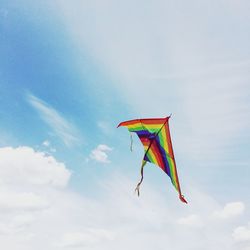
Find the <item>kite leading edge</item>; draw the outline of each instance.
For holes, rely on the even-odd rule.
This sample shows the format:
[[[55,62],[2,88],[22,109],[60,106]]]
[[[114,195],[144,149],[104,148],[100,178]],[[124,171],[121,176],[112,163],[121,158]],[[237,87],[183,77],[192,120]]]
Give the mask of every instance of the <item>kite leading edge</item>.
[[[168,121],[170,117],[170,116],[164,118],[155,118],[137,119],[121,122],[118,127],[122,126],[127,127],[130,132],[135,132],[138,136],[143,145],[145,153],[142,161],[141,170],[141,179],[137,185],[135,191],[137,191],[138,195],[140,194],[139,189],[141,184],[143,180],[143,169],[147,162],[150,162],[160,167],[170,178],[172,183],[179,194],[179,197],[182,202],[187,203],[187,202],[182,194],[178,177],[177,171],[170,133]],[[132,149],[132,143],[131,145],[131,151]]]

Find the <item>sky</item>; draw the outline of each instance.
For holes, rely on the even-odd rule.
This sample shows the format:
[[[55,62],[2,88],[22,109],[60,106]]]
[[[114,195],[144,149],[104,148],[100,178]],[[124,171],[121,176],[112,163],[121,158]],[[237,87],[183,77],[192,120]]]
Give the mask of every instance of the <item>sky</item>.
[[[250,145],[250,3],[246,0],[174,1],[170,0],[142,1],[93,0],[17,1],[0,0],[0,210],[0,241],[5,250],[64,250],[163,249],[250,250],[250,169],[249,149]],[[153,164],[146,164],[140,198],[135,195],[134,189],[140,178],[140,167],[143,149],[138,139],[134,135],[134,150],[130,153],[130,135],[125,128],[116,128],[121,121],[138,118],[165,117],[171,115],[169,122],[182,192],[188,201],[187,205],[180,202],[168,176]]]

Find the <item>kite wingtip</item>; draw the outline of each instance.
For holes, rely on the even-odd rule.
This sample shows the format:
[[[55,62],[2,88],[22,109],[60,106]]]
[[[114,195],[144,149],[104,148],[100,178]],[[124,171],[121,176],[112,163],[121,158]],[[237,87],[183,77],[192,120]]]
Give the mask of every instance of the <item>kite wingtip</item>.
[[[182,202],[187,204],[188,203],[185,199],[183,195],[180,195],[179,197]]]
[[[172,113],[164,119],[168,120],[167,121],[171,118],[172,114]]]

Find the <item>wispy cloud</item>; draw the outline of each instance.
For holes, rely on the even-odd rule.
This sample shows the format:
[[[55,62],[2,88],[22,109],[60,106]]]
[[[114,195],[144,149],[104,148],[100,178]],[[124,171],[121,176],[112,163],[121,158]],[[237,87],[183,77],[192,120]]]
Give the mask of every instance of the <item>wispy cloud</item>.
[[[112,133],[113,128],[112,127],[109,123],[110,122],[103,121],[99,121],[97,124],[97,125],[101,130],[104,134],[108,135]]]
[[[66,3],[60,4],[66,24],[70,26],[75,42],[84,48],[88,48],[93,57],[98,61],[105,62],[106,67],[110,74],[119,79],[119,84],[114,85],[140,115],[165,115],[171,113],[178,114],[187,130],[181,128],[186,135],[189,142],[189,155],[203,156],[208,152],[209,157],[220,149],[230,144],[231,139],[243,134],[250,127],[249,120],[250,114],[248,110],[249,102],[247,97],[249,93],[249,45],[245,41],[249,40],[249,19],[244,10],[249,8],[249,3],[242,1],[236,4],[231,1],[211,1],[215,4],[203,2],[197,5],[196,1],[184,2],[180,5],[171,1],[159,1],[157,5],[147,3],[143,9],[139,7],[141,3],[136,3],[132,9],[130,7],[133,1],[127,1],[120,6],[116,5],[116,1],[109,1],[102,5],[96,0],[89,5],[81,2],[75,5]],[[124,11],[129,9],[130,19],[124,18]],[[143,98],[137,97],[143,88]],[[233,27],[243,27],[229,29],[229,23]],[[93,25],[85,19],[93,20]],[[86,11],[86,15],[82,15],[82,11]],[[187,9],[192,15],[187,15]],[[228,16],[227,11],[232,11]]]
[[[57,136],[63,141],[66,146],[70,146],[78,142],[77,131],[77,130],[74,125],[65,119],[59,112],[44,101],[35,96],[31,94],[27,94],[27,100],[31,105],[39,114],[41,118],[46,124],[50,126],[50,127]]]

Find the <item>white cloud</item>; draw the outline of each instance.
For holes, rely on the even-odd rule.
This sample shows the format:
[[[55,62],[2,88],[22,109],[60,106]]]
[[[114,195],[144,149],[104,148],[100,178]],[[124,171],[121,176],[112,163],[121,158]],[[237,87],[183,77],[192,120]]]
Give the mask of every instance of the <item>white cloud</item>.
[[[4,192],[0,192],[0,210],[2,211],[19,210],[17,211],[35,210],[39,210],[43,209],[48,208],[49,204],[48,204],[47,200],[35,194],[31,193],[18,192],[14,193],[15,192],[9,192],[5,190]]]
[[[13,250],[43,250],[66,249],[70,250],[83,248],[109,250],[118,249],[123,250],[131,248],[141,248],[147,250],[155,248],[164,249],[166,244],[174,250],[186,249],[220,249],[226,244],[230,250],[238,250],[230,242],[230,234],[227,239],[227,233],[230,229],[228,224],[221,220],[220,227],[217,231],[213,220],[206,220],[206,226],[201,230],[196,230],[203,224],[203,218],[208,218],[211,210],[215,210],[216,202],[210,197],[199,192],[192,192],[192,200],[186,207],[177,199],[175,191],[173,197],[168,191],[168,196],[152,186],[148,181],[143,184],[143,193],[139,198],[133,194],[134,182],[122,174],[110,176],[106,179],[94,184],[98,198],[75,193],[67,189],[59,189],[47,182],[42,185],[30,183],[29,179],[25,182],[15,182],[18,172],[13,172],[9,178],[14,178],[6,182],[2,182],[0,196],[0,233],[1,245],[4,249]],[[34,169],[41,164],[39,157],[33,161]],[[110,150],[108,146],[102,144],[99,148],[103,150]],[[188,209],[190,216],[184,217],[183,215]],[[198,206],[203,215],[201,216],[196,210]],[[12,149],[13,159],[17,149]],[[52,164],[50,168],[57,168],[57,164]],[[38,172],[34,175],[44,176]],[[37,154],[32,149],[32,154]],[[27,168],[21,168],[24,172]],[[0,175],[2,179],[3,171]]]
[[[21,185],[29,184],[38,185],[45,185],[59,187],[65,187],[69,180],[71,174],[64,164],[59,162],[53,157],[49,156],[42,152],[38,152],[33,149],[29,147],[20,147],[16,148],[8,147],[0,148],[0,184]]]
[[[250,226],[246,227],[242,226],[235,228],[232,235],[235,241],[250,241]]]
[[[92,151],[90,155],[90,158],[102,163],[108,163],[110,162],[108,158],[107,152],[113,151],[111,150],[113,149],[108,146],[103,144],[101,144],[99,145],[93,150]]]
[[[47,140],[45,140],[42,144],[43,146],[48,147],[50,146],[50,142]]]
[[[23,213],[16,215],[11,216],[11,217],[7,222],[1,219],[0,220],[0,235],[2,234],[6,235],[15,234],[25,230],[30,225],[34,222],[34,216],[30,214],[26,213],[32,211],[31,209],[30,211],[26,211],[25,210],[26,214]],[[12,210],[11,210],[12,212],[14,211]],[[6,214],[7,213],[3,214],[6,215]]]
[[[87,229],[83,232],[76,232],[68,233],[64,234],[60,244],[59,245],[59,246],[66,247],[90,247],[94,245],[103,241],[107,241],[114,240],[114,234],[111,232],[107,230],[99,229]]]
[[[69,249],[74,249],[78,247],[110,249],[127,249],[128,246],[132,246],[131,237],[131,229],[139,238],[144,236],[142,222],[144,226],[146,221],[153,225],[155,218],[158,222],[161,216],[165,218],[165,207],[159,216],[150,210],[153,203],[156,209],[160,203],[160,199],[153,200],[149,196],[146,200],[141,199],[142,203],[135,197],[131,191],[132,183],[125,178],[120,178],[118,183],[115,176],[108,181],[102,184],[103,188],[98,187],[96,190],[102,190],[100,199],[88,198],[65,189],[59,189],[47,182],[43,182],[43,185],[31,182],[28,177],[26,181],[18,182],[17,179],[18,171],[13,171],[8,181],[1,183],[0,204],[0,231],[1,245],[6,249],[16,250],[45,249],[51,250],[63,247]],[[26,164],[30,159],[27,155],[27,147],[19,147],[8,152],[8,157],[16,160],[16,165],[20,164],[21,168],[23,172],[30,170],[23,167],[20,157],[16,157],[16,150],[19,154],[24,153],[22,159],[26,159]],[[34,157],[37,152],[28,148],[34,159],[32,160],[34,169],[40,168],[41,162],[40,156]],[[104,145],[100,145],[100,150],[111,150],[108,146]],[[33,177],[39,176],[43,179],[43,175],[39,171],[34,173]],[[3,164],[0,168],[12,168],[14,164],[10,165]],[[3,170],[0,174],[1,179],[7,175]],[[157,193],[152,192],[152,197],[158,197]],[[55,164],[49,167],[53,168],[59,167]],[[130,228],[129,224],[134,225]],[[139,233],[136,233],[140,227]],[[134,244],[139,244],[139,241]]]
[[[33,221],[34,223],[34,216],[30,214],[20,214],[12,218],[11,224],[16,227],[22,227],[30,225]]]
[[[71,174],[64,164],[59,162],[54,158],[43,152],[37,152],[32,148],[23,146],[16,148],[8,147],[0,148],[0,231],[1,245],[6,249],[29,249],[28,246],[37,236],[40,226],[43,222],[43,218],[47,218],[51,212],[55,209],[55,201],[62,191],[62,187],[66,187],[70,178]],[[32,248],[37,248],[36,244],[32,244]],[[41,233],[44,234],[45,226]],[[39,224],[35,224],[38,219]],[[45,222],[48,226],[49,221]],[[58,212],[61,209],[57,208]]]
[[[56,152],[56,148],[55,148],[51,146],[51,142],[47,140],[45,140],[42,144],[43,146],[47,148],[50,152],[55,153]]]
[[[77,131],[74,125],[66,120],[57,110],[50,106],[45,102],[34,95],[28,94],[27,97],[28,102],[36,109],[44,122],[48,124],[57,136],[68,146],[69,146],[79,142],[78,141]]]
[[[216,211],[214,212],[213,216],[216,218],[229,219],[237,216],[242,215],[245,209],[245,206],[243,202],[230,202],[232,203],[227,203],[222,210]]]
[[[183,217],[177,220],[179,221],[177,221],[180,225],[184,225],[192,227],[202,227],[203,225],[203,224],[202,220],[199,215],[193,214],[186,217]]]

